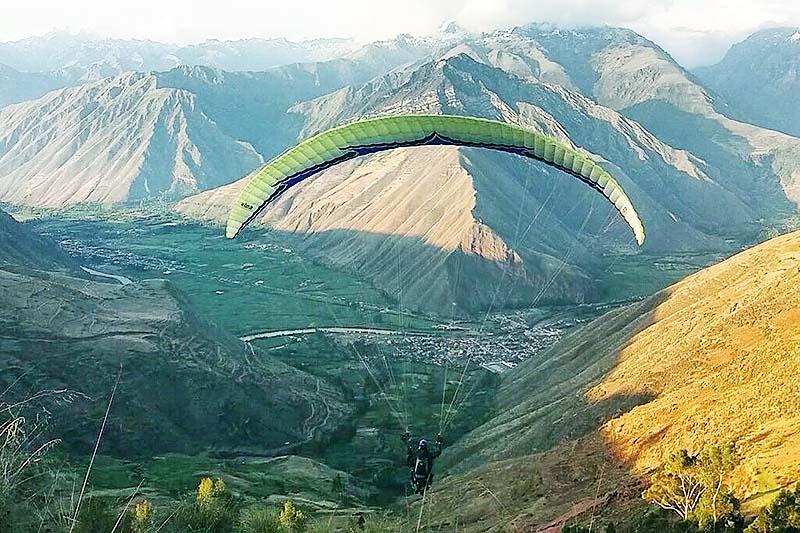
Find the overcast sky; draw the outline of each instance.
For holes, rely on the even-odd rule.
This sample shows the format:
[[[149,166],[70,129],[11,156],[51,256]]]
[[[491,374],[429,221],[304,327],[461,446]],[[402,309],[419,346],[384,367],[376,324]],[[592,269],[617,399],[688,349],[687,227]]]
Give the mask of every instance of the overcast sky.
[[[136,0],[132,2],[114,2],[107,0],[0,0],[0,42],[42,34],[55,29],[84,30],[105,36],[148,39],[179,43],[189,43],[211,38],[223,39],[284,37],[295,40],[318,37],[346,36],[366,40],[388,38],[399,33],[426,34],[433,32],[445,21],[454,20],[470,30],[484,31],[536,21],[554,23],[568,27],[605,24],[628,27],[655,41],[670,52],[678,61],[689,67],[717,61],[732,43],[761,27],[780,25],[800,25],[800,0],[360,0]]]

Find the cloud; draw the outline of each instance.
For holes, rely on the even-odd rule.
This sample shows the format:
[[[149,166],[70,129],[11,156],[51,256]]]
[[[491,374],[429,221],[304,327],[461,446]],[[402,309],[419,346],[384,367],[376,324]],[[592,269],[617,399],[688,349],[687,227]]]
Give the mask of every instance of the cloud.
[[[128,38],[134,37],[181,43],[196,42],[209,38],[232,39],[249,37],[302,39],[317,37],[348,36],[368,40],[387,38],[400,33],[426,34],[434,31],[444,20],[454,20],[472,30],[483,31],[535,22],[548,22],[567,27],[594,25],[609,25],[629,27],[660,44],[681,62],[690,66],[718,59],[731,43],[766,25],[800,25],[800,3],[795,0],[337,0],[141,0],[129,3],[104,0],[9,0],[0,19],[0,40],[13,40],[58,29],[86,30],[105,35]]]
[[[566,27],[607,25],[631,28],[663,47],[678,61],[690,67],[719,61],[731,44],[745,38],[755,30],[767,27],[790,25],[800,26],[800,3],[795,0],[615,0],[500,0],[489,2],[481,0],[464,0],[455,18],[459,23],[471,29],[480,30],[517,25],[527,21],[549,22]]]

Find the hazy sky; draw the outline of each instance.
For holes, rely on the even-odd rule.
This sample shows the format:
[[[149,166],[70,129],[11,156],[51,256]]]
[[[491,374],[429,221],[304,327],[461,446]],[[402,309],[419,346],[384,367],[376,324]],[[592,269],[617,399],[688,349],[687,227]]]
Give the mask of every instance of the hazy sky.
[[[610,24],[632,28],[663,46],[680,62],[692,66],[717,60],[732,43],[760,27],[778,25],[800,25],[800,1],[796,0],[391,0],[138,0],[131,2],[114,2],[107,0],[0,0],[0,41],[8,41],[45,33],[54,29],[87,30],[101,35],[128,38],[133,37],[180,43],[197,42],[208,38],[231,39],[250,37],[285,37],[293,40],[317,37],[346,36],[369,40],[391,37],[398,33],[426,34],[435,31],[444,21],[454,20],[468,29],[482,31],[540,21],[569,26]]]

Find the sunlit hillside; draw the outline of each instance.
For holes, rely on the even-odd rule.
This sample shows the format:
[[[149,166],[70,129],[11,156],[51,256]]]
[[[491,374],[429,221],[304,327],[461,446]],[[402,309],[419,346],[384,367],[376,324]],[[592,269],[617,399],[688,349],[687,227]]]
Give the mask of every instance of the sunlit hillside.
[[[709,445],[734,442],[744,458],[734,474],[734,486],[739,498],[755,507],[780,488],[792,485],[800,476],[800,444],[795,437],[800,428],[800,233],[796,232],[772,240],[704,270],[643,301],[605,315],[508,375],[499,394],[498,417],[474,431],[451,452],[459,470],[492,459],[473,473],[453,476],[433,503],[440,515],[454,508],[463,509],[463,521],[481,529],[485,520],[513,519],[523,524],[540,526],[569,514],[576,503],[585,502],[581,520],[594,513],[611,516],[641,506],[642,481],[673,451],[683,447],[695,453]]]

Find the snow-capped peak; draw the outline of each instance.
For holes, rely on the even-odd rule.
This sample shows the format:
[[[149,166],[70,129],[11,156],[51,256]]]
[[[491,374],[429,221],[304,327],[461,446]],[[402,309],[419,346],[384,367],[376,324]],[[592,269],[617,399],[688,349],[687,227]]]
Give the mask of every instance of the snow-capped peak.
[[[441,25],[439,29],[439,33],[444,34],[463,34],[467,32],[454,20],[448,20]]]

